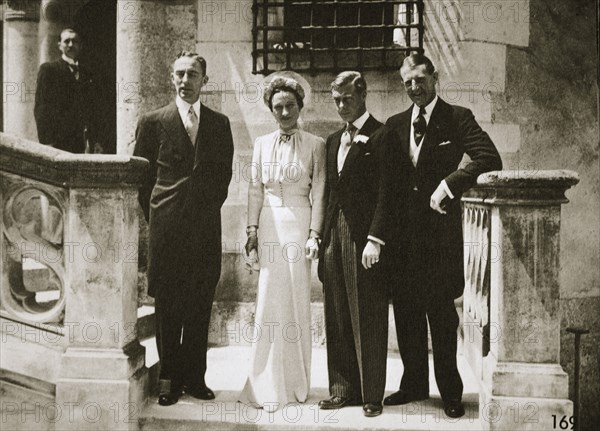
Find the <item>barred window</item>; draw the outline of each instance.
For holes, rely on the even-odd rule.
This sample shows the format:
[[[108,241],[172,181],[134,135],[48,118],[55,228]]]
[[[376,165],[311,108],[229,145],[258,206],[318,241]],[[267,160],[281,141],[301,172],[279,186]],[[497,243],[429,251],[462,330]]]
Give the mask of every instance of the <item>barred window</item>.
[[[423,0],[388,1],[384,0],[333,0],[323,1],[279,0],[253,0],[253,73],[266,75],[277,70],[302,70],[314,73],[321,71],[338,72],[342,70],[386,70],[397,69],[405,55],[411,52],[423,52]]]

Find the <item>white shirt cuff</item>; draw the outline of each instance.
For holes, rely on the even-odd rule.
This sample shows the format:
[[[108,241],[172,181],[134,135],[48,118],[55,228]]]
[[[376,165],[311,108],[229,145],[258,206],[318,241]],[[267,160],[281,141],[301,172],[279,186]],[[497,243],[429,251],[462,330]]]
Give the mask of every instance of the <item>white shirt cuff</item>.
[[[445,180],[443,180],[442,179],[441,184],[444,189],[446,193],[450,199],[454,199],[454,196],[450,190]]]
[[[381,240],[380,239],[370,235],[367,236],[368,240],[371,240],[375,242],[380,244],[381,245],[385,246],[385,242]]]

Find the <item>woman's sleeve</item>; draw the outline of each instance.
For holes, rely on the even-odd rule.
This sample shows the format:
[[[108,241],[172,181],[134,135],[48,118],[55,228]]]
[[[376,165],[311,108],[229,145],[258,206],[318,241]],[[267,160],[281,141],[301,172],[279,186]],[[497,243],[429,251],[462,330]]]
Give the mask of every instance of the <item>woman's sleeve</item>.
[[[256,138],[254,145],[253,154],[250,172],[248,195],[248,226],[254,225],[258,226],[261,210],[262,210],[264,193],[262,179],[262,168],[261,145],[260,138]]]
[[[326,154],[325,149],[325,141],[321,138],[317,138],[313,144],[313,152],[312,156],[313,162],[313,170],[311,186],[312,207],[310,229],[321,235],[324,221],[325,205],[326,168],[325,163],[325,158]]]

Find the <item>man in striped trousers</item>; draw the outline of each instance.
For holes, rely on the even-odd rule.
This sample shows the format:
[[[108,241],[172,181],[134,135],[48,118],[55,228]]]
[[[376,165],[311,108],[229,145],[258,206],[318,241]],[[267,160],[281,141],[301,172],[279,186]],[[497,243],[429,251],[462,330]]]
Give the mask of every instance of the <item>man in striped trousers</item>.
[[[382,125],[366,111],[367,84],[359,72],[342,72],[331,84],[332,95],[339,115],[345,122],[344,127],[327,138],[327,181],[326,192],[328,197],[323,240],[319,262],[319,278],[323,281],[330,398],[319,403],[320,409],[333,409],[362,404],[365,417],[381,415],[385,384],[388,320],[388,296],[382,283],[377,282],[380,255],[388,232],[388,213],[379,196],[382,185],[379,174],[383,158],[370,137]]]

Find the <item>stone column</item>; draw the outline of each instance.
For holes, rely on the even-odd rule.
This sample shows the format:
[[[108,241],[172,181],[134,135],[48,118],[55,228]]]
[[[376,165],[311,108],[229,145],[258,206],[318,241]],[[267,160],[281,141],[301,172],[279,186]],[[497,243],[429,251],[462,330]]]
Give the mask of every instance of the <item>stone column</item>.
[[[140,105],[141,101],[140,88],[143,49],[144,32],[141,17],[139,12],[143,6],[140,0],[125,2],[118,2],[117,11],[117,133],[117,154],[132,154],[133,148],[135,128],[140,114]]]
[[[170,79],[170,66],[179,50],[184,49],[194,51],[196,44],[198,24],[197,11],[199,2],[195,0],[182,0],[175,2],[167,2],[159,0],[118,1],[117,21],[117,154],[132,154],[135,131],[140,114],[160,107],[172,102],[175,96]]]
[[[571,171],[501,171],[481,175],[476,186],[463,196],[466,209],[470,206],[488,208],[491,217],[489,226],[490,256],[486,256],[490,264],[489,281],[489,351],[482,364],[482,390],[480,394],[480,413],[483,425],[491,430],[520,429],[554,429],[553,418],[572,417],[572,402],[568,400],[568,377],[560,365],[560,325],[559,302],[560,243],[561,204],[568,202],[564,192],[579,181],[577,174]]]
[[[33,112],[36,81],[38,66],[38,46],[37,42],[39,13],[39,4],[35,1],[8,1],[4,16],[3,77],[4,117],[3,122],[4,132],[37,141],[37,134]]]

